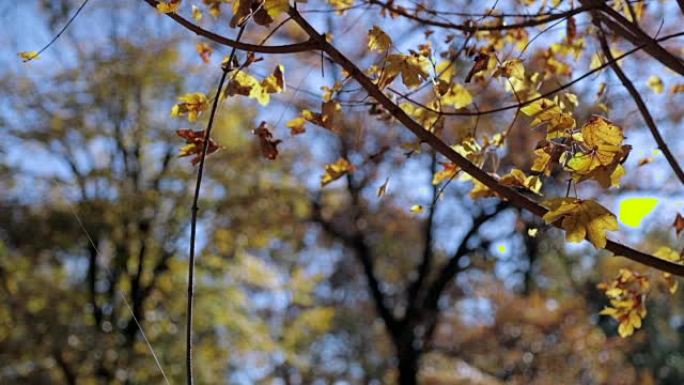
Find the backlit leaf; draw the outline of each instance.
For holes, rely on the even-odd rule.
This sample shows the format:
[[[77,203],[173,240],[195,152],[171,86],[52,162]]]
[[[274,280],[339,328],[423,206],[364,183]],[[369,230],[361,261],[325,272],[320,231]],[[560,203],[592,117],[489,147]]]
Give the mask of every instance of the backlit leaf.
[[[572,198],[554,198],[543,202],[544,206],[548,207],[549,211],[542,217],[548,223],[553,223],[560,220],[560,227],[566,231],[566,239],[571,242],[579,242],[585,239],[589,240],[596,248],[603,248],[606,244],[606,232],[618,230],[618,223],[615,215],[595,201],[591,200],[584,200]]]
[[[392,42],[391,38],[381,29],[375,24],[372,29],[368,33],[369,40],[368,45],[369,49],[373,51],[384,52],[390,49]]]
[[[325,172],[321,179],[321,186],[325,186],[334,181],[353,171],[354,167],[349,161],[343,158],[339,158],[335,163],[329,164],[325,166]]]

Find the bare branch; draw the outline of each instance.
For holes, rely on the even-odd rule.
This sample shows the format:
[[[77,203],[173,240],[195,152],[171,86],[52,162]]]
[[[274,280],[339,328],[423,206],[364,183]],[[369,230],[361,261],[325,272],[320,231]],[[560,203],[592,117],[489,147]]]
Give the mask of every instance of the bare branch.
[[[613,60],[611,67],[613,71],[627,90],[633,99],[660,149],[674,172],[684,185],[684,172],[671,152],[660,133],[654,120],[640,94],[632,82],[617,64]],[[609,45],[604,34],[600,32],[599,38],[603,52],[607,59],[610,60],[613,58]]]
[[[519,29],[543,25],[554,21],[564,19],[597,7],[594,5],[584,6],[576,8],[563,12],[555,13],[539,19],[531,19],[524,22],[512,24],[484,25],[477,25],[471,22],[467,22],[464,24],[458,24],[447,22],[443,22],[427,19],[408,12],[405,8],[393,6],[392,1],[387,2],[379,0],[366,0],[370,4],[374,4],[386,9],[392,13],[417,22],[421,24],[447,29],[451,29],[471,33],[481,31],[498,31]]]
[[[625,39],[629,41],[636,46],[643,46],[643,50],[647,52],[649,55],[680,75],[684,75],[684,64],[681,59],[677,57],[663,47],[654,39],[633,23],[631,23],[623,16],[608,6],[603,6],[600,11],[593,14],[600,19],[610,30]],[[611,17],[609,19],[604,13]]]
[[[302,43],[288,45],[274,46],[266,46],[244,43],[237,40],[233,40],[223,36],[204,29],[175,13],[168,13],[166,15],[187,29],[198,35],[206,38],[216,43],[245,51],[268,54],[285,54],[309,51],[321,49],[319,44],[312,40]],[[155,0],[143,0],[155,8],[159,2]]]

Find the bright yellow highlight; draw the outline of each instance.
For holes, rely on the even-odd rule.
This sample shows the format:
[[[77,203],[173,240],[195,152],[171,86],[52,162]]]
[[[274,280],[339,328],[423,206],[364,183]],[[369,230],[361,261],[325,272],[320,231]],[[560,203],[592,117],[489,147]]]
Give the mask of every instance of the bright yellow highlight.
[[[632,227],[640,227],[644,218],[651,213],[659,202],[657,198],[644,197],[646,198],[628,198],[624,199],[620,202],[619,213],[619,218],[622,223]]]
[[[498,246],[497,249],[499,253],[505,253],[506,251],[506,246],[502,244]]]

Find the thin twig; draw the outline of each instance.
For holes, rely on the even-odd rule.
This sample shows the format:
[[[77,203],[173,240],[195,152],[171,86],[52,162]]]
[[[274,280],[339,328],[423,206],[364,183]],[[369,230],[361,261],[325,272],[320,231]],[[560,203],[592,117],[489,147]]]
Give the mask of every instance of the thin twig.
[[[604,33],[602,29],[599,35],[600,43],[604,54],[611,63],[611,67],[613,71],[627,90],[637,106],[659,148],[662,152],[670,166],[683,185],[684,183],[684,172],[671,152],[667,144],[661,135],[655,122],[649,110],[639,92],[636,88],[633,83],[622,70],[616,62],[612,61],[613,57]]]
[[[193,334],[192,326],[193,320],[194,284],[195,247],[196,235],[197,216],[199,209],[198,204],[207,150],[210,139],[210,135],[224,83],[231,69],[234,58],[238,47],[234,47],[231,52],[227,61],[222,69],[222,73],[213,102],[204,136],[204,140],[201,152],[196,182],[191,210],[191,226],[188,277],[187,298],[186,325],[186,384],[193,385],[193,364],[192,360]],[[236,39],[238,43],[245,29],[244,23],[238,33]]]
[[[89,0],[84,0],[82,4],[78,7],[75,13],[69,18],[65,24],[55,36],[43,47],[32,56],[24,60],[24,62],[30,61],[38,57],[42,53],[46,50],[58,40],[80,13],[87,4]]]

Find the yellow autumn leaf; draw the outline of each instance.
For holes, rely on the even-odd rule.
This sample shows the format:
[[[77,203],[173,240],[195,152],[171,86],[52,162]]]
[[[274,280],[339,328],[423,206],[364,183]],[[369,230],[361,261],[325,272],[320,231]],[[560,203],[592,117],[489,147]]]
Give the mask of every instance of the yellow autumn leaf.
[[[444,181],[453,179],[456,175],[460,169],[456,164],[450,162],[448,163],[442,163],[443,169],[435,173],[433,177],[432,184],[435,185],[442,183]]]
[[[497,194],[486,185],[476,179],[472,179],[473,187],[469,195],[473,199],[478,199],[492,197],[497,197]]]
[[[375,24],[372,29],[368,33],[369,40],[368,43],[368,48],[373,51],[385,52],[391,48],[392,42],[391,38],[381,29]]]
[[[647,85],[656,93],[662,93],[664,90],[664,86],[663,82],[661,78],[655,75],[651,75],[648,79],[647,81]]]
[[[270,94],[275,93],[280,93],[285,90],[284,67],[283,65],[277,65],[272,74],[262,80],[261,85],[265,92]]]
[[[325,172],[321,179],[321,186],[325,186],[330,183],[342,177],[348,173],[354,171],[354,166],[347,160],[343,158],[339,158],[335,163],[329,164],[325,166]]]
[[[388,55],[386,62],[381,71],[381,75],[378,81],[378,85],[383,88],[390,84],[400,74],[403,82],[408,88],[414,88],[418,86],[425,80],[429,78],[429,70],[430,62],[425,56],[414,53],[409,55],[397,54]]]
[[[203,14],[200,8],[195,5],[192,5],[192,16],[194,20],[198,22],[202,20]]]
[[[503,176],[499,179],[499,183],[511,187],[515,187],[524,189],[528,190],[534,193],[539,193],[542,186],[542,183],[538,176],[528,176],[522,171],[518,169],[514,168],[507,174]]]
[[[180,7],[181,4],[181,0],[171,0],[169,1],[162,1],[158,3],[157,2],[156,9],[161,13],[174,13],[178,11]]]
[[[39,54],[38,51],[33,50],[31,51],[23,51],[18,53],[18,55],[22,60],[23,62],[27,62],[32,60],[37,59]]]
[[[617,218],[612,213],[595,201],[591,200],[583,200],[572,198],[555,198],[543,202],[544,206],[548,207],[549,211],[542,217],[548,223],[553,223],[559,220],[559,224],[566,232],[566,239],[571,242],[580,242],[586,238],[590,242],[597,248],[604,248],[607,242],[606,235],[606,231],[615,231],[619,228]]]
[[[419,214],[423,212],[424,211],[424,207],[421,205],[416,204],[411,206],[409,211],[412,213],[417,214]]]
[[[600,151],[605,151],[613,153],[618,151],[624,138],[623,133],[621,128],[604,118],[599,116],[594,116],[582,127],[581,131],[583,140],[591,147]],[[602,162],[603,164],[607,164],[612,160],[610,158],[612,154],[606,155],[609,159]]]
[[[495,75],[499,75],[508,78],[515,78],[521,80],[525,80],[525,69],[522,60],[519,59],[505,60],[500,66]]]
[[[348,8],[353,6],[355,0],[327,0],[327,2],[337,9],[340,14],[345,10]]]
[[[208,108],[209,102],[205,94],[201,93],[189,93],[178,97],[179,103],[173,106],[171,114],[174,117],[182,116],[187,114],[187,118],[190,123],[196,121],[200,114]]]
[[[546,98],[542,98],[521,108],[521,112],[533,118],[532,126],[544,126],[547,130],[547,140],[557,139],[556,138],[569,136],[569,131],[575,128],[576,122],[571,113],[565,111],[555,102]]]
[[[539,148],[534,151],[535,157],[531,170],[537,172],[542,172],[545,176],[550,176],[552,170],[553,164],[551,161],[551,153],[547,152],[551,150],[545,147],[543,148]]]
[[[289,121],[286,125],[286,127],[290,128],[291,135],[296,135],[301,134],[305,132],[305,124],[307,120],[300,116]]]
[[[289,8],[289,0],[265,0],[264,7],[271,18],[276,18],[281,14],[287,12]]]
[[[599,116],[594,116],[581,128],[581,141],[586,147],[574,155],[567,163],[567,168],[573,172],[584,176],[600,166],[613,166],[609,171],[609,175],[613,173],[615,169],[618,165],[616,161],[625,156],[628,151],[622,144],[624,136],[621,128],[605,119]]]
[[[439,79],[448,82],[452,79],[456,72],[456,66],[452,61],[446,60],[438,62],[435,68],[435,71]]]
[[[666,246],[660,246],[654,254],[656,257],[670,261],[675,262],[681,262],[682,260],[680,253]]]
[[[473,99],[469,91],[463,86],[457,83],[450,87],[447,93],[442,96],[442,103],[453,106],[458,109],[465,107],[471,104]]]

